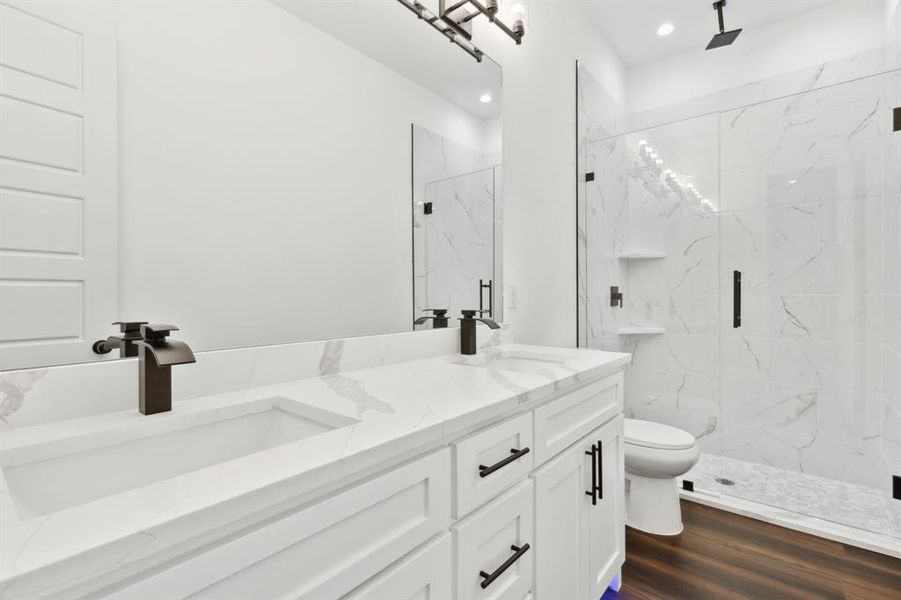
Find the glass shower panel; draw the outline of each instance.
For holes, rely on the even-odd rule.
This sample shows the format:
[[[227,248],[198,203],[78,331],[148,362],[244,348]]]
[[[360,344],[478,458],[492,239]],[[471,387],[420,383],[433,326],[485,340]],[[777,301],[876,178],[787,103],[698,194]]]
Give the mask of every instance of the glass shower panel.
[[[455,318],[464,309],[475,309],[480,307],[480,292],[487,310],[489,299],[488,289],[480,290],[480,280],[487,282],[494,279],[495,255],[495,168],[490,168],[425,184],[424,200],[430,208],[428,214],[423,215],[424,255],[424,308],[448,308],[450,317]]]
[[[725,493],[888,535],[901,536],[901,523],[892,517],[885,490],[888,480],[884,424],[887,408],[883,372],[886,288],[883,264],[893,251],[882,237],[886,213],[891,210],[886,174],[899,168],[887,163],[892,142],[891,109],[899,73],[866,78],[721,113],[721,201],[719,210],[722,239],[720,325],[723,362],[720,445],[717,454],[742,461],[726,461],[718,467],[735,485],[722,488]],[[733,327],[733,271],[741,272],[741,326]]]
[[[719,301],[718,297],[719,241],[717,214],[719,203],[719,123],[717,115],[709,115],[588,143],[585,162],[595,179],[587,184],[586,199],[588,345],[630,352],[633,358],[626,370],[626,416],[671,424],[693,433],[703,448],[715,440],[719,418]],[[624,294],[623,307],[611,306],[609,286],[617,285]],[[697,481],[698,490],[707,482]]]

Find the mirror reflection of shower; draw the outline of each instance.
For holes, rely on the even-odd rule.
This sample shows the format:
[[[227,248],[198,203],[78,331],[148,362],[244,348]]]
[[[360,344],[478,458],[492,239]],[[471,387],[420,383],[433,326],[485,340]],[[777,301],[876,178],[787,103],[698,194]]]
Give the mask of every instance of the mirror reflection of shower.
[[[453,326],[462,310],[481,310],[483,315],[500,319],[499,293],[498,207],[500,168],[498,153],[475,150],[414,125],[413,137],[414,155],[413,218],[414,224],[414,318],[428,313],[430,309],[447,309]],[[431,327],[426,323],[418,327]]]

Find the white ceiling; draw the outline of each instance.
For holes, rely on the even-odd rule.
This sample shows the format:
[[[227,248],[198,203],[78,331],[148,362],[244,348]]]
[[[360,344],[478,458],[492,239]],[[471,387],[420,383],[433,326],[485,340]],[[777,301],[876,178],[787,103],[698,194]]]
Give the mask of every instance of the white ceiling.
[[[628,67],[634,67],[685,51],[704,48],[718,29],[716,12],[713,8],[713,0],[583,0],[580,5]],[[791,17],[832,4],[838,0],[728,0],[724,11],[725,27],[727,31],[740,28],[748,29]],[[675,27],[674,33],[662,38],[655,33],[663,22],[671,22]],[[882,2],[884,0],[854,0]],[[740,35],[736,43],[742,42]]]
[[[487,57],[480,64],[463,50],[452,45],[439,33],[395,0],[273,0],[274,3],[325,32],[482,119],[489,119],[501,114],[501,69]],[[485,104],[478,100],[484,92],[492,95],[492,102]]]

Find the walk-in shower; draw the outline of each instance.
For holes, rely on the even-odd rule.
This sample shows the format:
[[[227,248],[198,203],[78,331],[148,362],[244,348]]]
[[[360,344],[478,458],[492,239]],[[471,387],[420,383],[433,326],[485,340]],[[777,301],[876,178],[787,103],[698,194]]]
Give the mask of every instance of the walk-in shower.
[[[901,133],[893,133],[893,108],[901,105],[901,64],[895,51],[879,50],[645,113],[623,114],[588,70],[578,67],[579,344],[633,353],[626,380],[626,415],[684,428],[700,441],[702,460],[685,478],[693,483],[695,498],[730,502],[763,516],[773,508],[811,523],[836,524],[878,541],[901,539],[901,501],[891,498],[892,475],[901,474],[901,184]],[[610,306],[611,285],[623,292],[623,307]]]

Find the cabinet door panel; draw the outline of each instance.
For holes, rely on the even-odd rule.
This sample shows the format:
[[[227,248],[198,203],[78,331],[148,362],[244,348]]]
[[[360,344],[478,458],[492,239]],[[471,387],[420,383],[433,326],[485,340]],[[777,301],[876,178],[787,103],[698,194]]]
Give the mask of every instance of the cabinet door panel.
[[[184,560],[172,568],[153,575],[112,595],[123,600],[197,598],[220,600],[224,598],[311,599],[338,598],[375,575],[448,526],[450,521],[450,450],[445,448],[285,517],[199,555]]]
[[[586,598],[600,598],[622,565],[625,559],[625,534],[623,436],[623,419],[621,415],[590,435],[588,441],[600,446],[599,460],[601,492],[596,505],[590,507],[589,514],[587,543],[588,547],[588,575],[586,582],[589,588]]]
[[[344,598],[344,600],[452,600],[452,573],[453,569],[451,536],[448,532],[394,565]]]
[[[586,468],[585,450],[587,442],[583,441],[563,453],[534,473],[536,523],[535,530],[536,551],[535,556],[536,571],[534,592],[536,600],[556,600],[562,598],[579,599],[583,593],[582,576],[585,548],[583,531],[587,525],[587,514],[586,505],[590,505],[592,499],[584,494],[588,488],[585,483],[586,476],[590,479],[590,462]]]
[[[457,575],[457,600],[520,600],[532,589],[534,550],[535,542],[533,534],[534,520],[532,482],[527,480],[480,509],[453,527],[456,539]],[[527,543],[531,547],[486,587],[482,589],[481,584],[485,579],[479,572],[492,573],[516,554],[512,547],[523,548]]]

